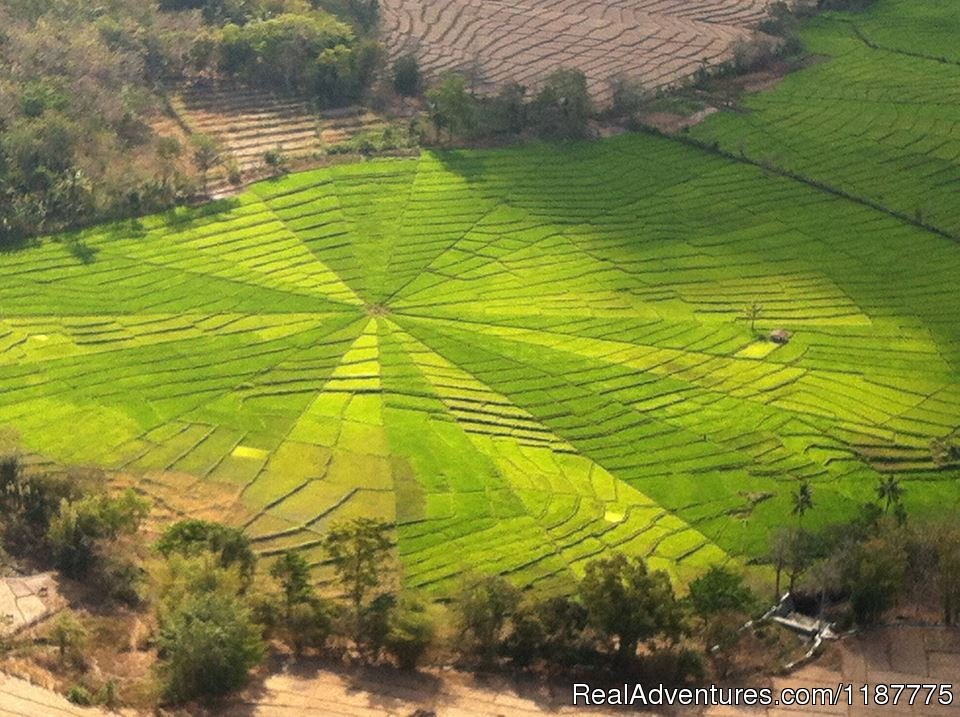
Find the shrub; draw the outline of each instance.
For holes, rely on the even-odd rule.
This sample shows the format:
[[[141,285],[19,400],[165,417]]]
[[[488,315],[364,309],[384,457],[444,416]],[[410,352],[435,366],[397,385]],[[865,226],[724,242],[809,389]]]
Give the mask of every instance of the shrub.
[[[901,547],[884,538],[873,538],[855,547],[849,558],[845,572],[845,579],[850,595],[851,607],[856,621],[862,625],[874,624],[885,611],[893,607],[903,585],[903,580],[906,570],[906,555]]]
[[[744,583],[743,577],[723,566],[714,566],[690,584],[689,600],[695,612],[702,617],[706,617],[723,613],[748,613],[755,607],[756,599]]]
[[[589,120],[593,111],[593,106],[587,87],[586,77],[581,71],[572,69],[561,69],[548,76],[543,87],[537,95],[532,105],[532,116],[539,133],[544,136],[562,139],[583,138],[586,134]]]
[[[401,669],[414,670],[435,639],[436,630],[435,625],[423,603],[408,598],[400,600],[389,613],[387,633],[384,642],[384,648]]]
[[[462,635],[467,641],[462,647],[477,654],[484,663],[492,663],[496,657],[510,619],[516,612],[520,599],[519,591],[501,576],[472,576],[466,578],[456,598],[454,605]]]
[[[287,156],[283,153],[282,148],[278,146],[276,149],[268,150],[264,153],[264,163],[271,171],[275,176],[286,172],[287,165],[288,161]]]
[[[175,554],[186,556],[196,556],[208,553],[217,556],[219,565],[224,568],[236,567],[242,576],[249,579],[255,570],[257,559],[249,540],[240,529],[208,521],[196,519],[189,519],[175,523],[166,529],[154,546],[158,553],[168,558]]]
[[[85,628],[71,612],[62,612],[53,621],[50,628],[49,638],[52,644],[57,647],[60,662],[71,662],[77,665],[82,665],[84,661],[83,651],[86,645],[89,634]]]
[[[551,664],[568,666],[590,660],[594,652],[585,632],[588,621],[587,611],[582,605],[568,598],[558,597],[528,599],[521,604],[513,617],[513,628],[506,644],[506,652],[514,663],[520,666],[527,666],[539,659]]]
[[[646,100],[646,93],[641,81],[623,76],[619,76],[612,81],[612,113],[616,116],[631,116],[641,110]]]
[[[116,498],[101,494],[88,495],[75,501],[62,500],[58,514],[50,523],[47,537],[55,563],[69,577],[84,578],[98,558],[97,551],[99,543],[115,541],[120,535],[134,535],[149,511],[149,503],[139,497],[130,489]]]
[[[66,695],[67,700],[75,705],[87,707],[94,705],[94,699],[90,692],[84,687],[80,685],[75,685],[69,689]]]
[[[157,643],[161,660],[159,668],[165,696],[173,702],[222,696],[246,684],[250,670],[264,659],[265,649],[259,629],[254,622],[248,609],[236,595],[220,590],[190,594],[170,607],[161,617],[160,631]]]
[[[419,93],[421,86],[421,76],[418,61],[414,55],[410,54],[401,57],[396,60],[393,66],[393,86],[396,92],[403,96],[413,96]]]
[[[306,649],[320,650],[326,646],[333,632],[332,610],[325,601],[318,599],[313,599],[290,606],[280,619],[279,628],[279,635],[283,641],[292,647],[297,654],[301,654]]]

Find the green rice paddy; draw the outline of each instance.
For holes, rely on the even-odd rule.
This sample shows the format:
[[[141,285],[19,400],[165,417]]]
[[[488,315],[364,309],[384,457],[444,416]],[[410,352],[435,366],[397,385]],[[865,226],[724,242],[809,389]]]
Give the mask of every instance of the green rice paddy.
[[[815,19],[802,35],[809,50],[819,59],[813,67],[786,77],[779,87],[746,100],[746,112],[719,114],[691,132],[700,139],[717,143],[725,150],[803,175],[931,225],[960,238],[960,74],[960,17],[955,0],[878,0],[869,11],[858,13],[829,12]]]
[[[683,582],[717,561],[746,561],[764,552],[774,530],[792,520],[790,495],[802,480],[812,482],[816,507],[805,520],[811,525],[850,516],[873,495],[880,476],[897,473],[907,486],[906,506],[914,516],[950,516],[960,505],[960,468],[935,464],[930,443],[960,428],[960,244],[854,201],[659,137],[627,136],[587,145],[437,153],[323,169],[257,185],[236,200],[103,227],[0,256],[0,424],[15,429],[24,448],[57,461],[104,466],[142,475],[177,472],[236,487],[249,516],[245,527],[265,555],[296,547],[320,565],[319,540],[333,521],[368,514],[393,522],[407,584],[441,594],[467,569],[501,573],[521,584],[565,591],[586,561],[614,548],[642,555]],[[870,49],[831,15],[810,32],[838,57],[787,79],[780,89],[754,99],[754,115],[717,117],[696,132],[758,146],[802,148],[790,161],[816,161],[820,178],[908,210],[921,199],[941,228],[960,228],[955,183],[958,170],[957,97],[926,112],[925,93],[958,91],[937,73],[957,73],[959,66]],[[757,330],[787,329],[794,337],[785,347],[758,339],[740,315],[754,301],[763,307]],[[836,86],[833,99],[811,99],[810,88]],[[908,93],[902,105],[890,102],[894,90]]]

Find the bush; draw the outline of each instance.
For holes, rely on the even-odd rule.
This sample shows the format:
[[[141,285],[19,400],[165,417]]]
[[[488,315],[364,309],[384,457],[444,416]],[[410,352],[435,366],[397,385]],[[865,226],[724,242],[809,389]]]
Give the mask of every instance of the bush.
[[[754,609],[757,601],[745,584],[742,576],[722,566],[714,566],[691,583],[690,588],[689,600],[695,612],[702,617],[706,617],[723,613],[747,613]]]
[[[418,62],[415,56],[411,54],[403,56],[396,60],[393,66],[393,86],[396,92],[403,96],[414,96],[419,93],[421,86],[421,76]]]
[[[581,604],[565,597],[529,599],[522,603],[513,618],[513,629],[506,643],[506,652],[514,663],[523,668],[539,660],[556,665],[567,666],[592,661],[595,651],[585,632],[588,621],[587,611]]]
[[[646,100],[646,93],[641,81],[628,77],[621,76],[614,79],[612,83],[612,113],[617,117],[632,116],[641,110]]]
[[[90,692],[84,687],[80,685],[75,685],[69,689],[66,695],[67,700],[75,705],[87,707],[94,705],[94,699]]]
[[[311,11],[299,14],[283,14],[264,20],[255,20],[244,25],[228,24],[220,33],[218,45],[218,63],[220,71],[249,84],[295,92],[317,91],[319,81],[321,89],[330,89],[331,79],[317,79],[326,72],[342,75],[341,80],[352,73],[352,57],[354,37],[350,27],[329,14],[321,11]]]
[[[564,69],[555,72],[548,76],[544,85],[536,97],[531,110],[534,123],[540,135],[562,139],[583,138],[586,134],[589,120],[593,112],[593,105],[589,94],[585,75],[580,70]]]
[[[402,600],[390,611],[387,624],[388,628],[383,647],[401,669],[414,670],[435,639],[436,628],[423,603],[409,599]]]
[[[894,605],[902,587],[907,565],[906,554],[901,547],[883,538],[873,538],[857,546],[850,556],[845,571],[845,580],[850,594],[851,608],[858,624],[869,625],[876,623],[883,613]]]
[[[462,649],[475,653],[486,664],[492,663],[496,657],[510,619],[516,612],[520,599],[519,591],[501,576],[472,576],[465,579],[454,604],[462,635],[466,640]]]
[[[250,670],[261,662],[266,652],[259,629],[254,622],[248,609],[239,598],[224,591],[212,591],[187,595],[162,615],[157,643],[161,660],[159,668],[166,697],[174,702],[222,696],[246,684]]]
[[[287,171],[288,158],[283,152],[281,147],[264,152],[264,163],[275,177]]]
[[[251,578],[256,567],[257,559],[249,540],[240,529],[204,520],[190,519],[175,523],[166,529],[154,546],[158,553],[168,558],[176,554],[184,556],[196,556],[208,553],[217,556],[220,567],[225,568],[236,567],[244,578]]]
[[[27,549],[40,546],[48,531],[51,522],[58,512],[62,501],[79,499],[82,493],[83,477],[78,475],[36,474],[26,474],[17,456],[8,456],[0,460],[0,510],[3,516],[4,537],[8,546],[19,549]]]
[[[96,494],[83,497],[75,501],[62,500],[58,514],[50,523],[47,535],[54,561],[58,568],[71,578],[85,578],[98,558],[98,545],[116,540],[120,535],[134,535],[149,511],[149,503],[139,497],[131,490],[127,490],[118,497]]]
[[[299,655],[306,649],[320,650],[326,646],[333,632],[332,610],[326,602],[318,598],[290,606],[281,618],[278,626],[281,639],[293,649]]]
[[[55,618],[50,627],[49,640],[57,648],[60,661],[82,666],[84,662],[83,651],[87,643],[88,631],[71,612],[62,612]]]

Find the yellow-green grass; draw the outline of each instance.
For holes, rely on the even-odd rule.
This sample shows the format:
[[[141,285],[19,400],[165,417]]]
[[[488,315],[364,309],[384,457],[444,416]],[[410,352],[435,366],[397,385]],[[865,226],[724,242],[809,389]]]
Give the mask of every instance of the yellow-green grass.
[[[18,430],[24,447],[60,461],[94,464],[139,473],[178,471],[238,487],[250,518],[245,526],[264,555],[298,547],[319,566],[323,533],[335,521],[366,514],[395,523],[398,552],[408,585],[443,595],[467,569],[496,572],[549,591],[567,591],[587,560],[616,549],[644,556],[683,583],[712,563],[759,557],[776,529],[790,521],[790,494],[803,479],[813,482],[816,509],[804,519],[810,525],[851,516],[888,472],[905,478],[907,507],[919,516],[949,515],[960,501],[959,472],[934,465],[929,444],[960,426],[960,245],[853,202],[660,138],[627,136],[594,144],[443,153],[324,169],[257,185],[237,200],[84,231],[0,256],[0,423]],[[758,330],[788,329],[795,337],[783,348],[759,342],[740,315],[753,301],[763,305]]]

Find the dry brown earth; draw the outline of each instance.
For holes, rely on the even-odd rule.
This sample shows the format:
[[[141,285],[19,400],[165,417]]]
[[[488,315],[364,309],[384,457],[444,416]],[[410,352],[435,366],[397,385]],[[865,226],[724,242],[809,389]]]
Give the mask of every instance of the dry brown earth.
[[[731,58],[733,43],[748,38],[753,28],[765,16],[768,0],[436,0],[381,0],[382,36],[392,59],[411,52],[417,55],[427,78],[455,69],[474,77],[477,90],[488,91],[511,81],[534,89],[544,76],[558,68],[577,68],[585,72],[595,97],[602,102],[610,98],[610,80],[618,74],[640,80],[648,88],[662,87],[695,73],[704,63],[713,64]]]
[[[375,115],[353,108],[315,112],[308,102],[302,99],[278,96],[265,91],[215,85],[198,86],[180,89],[171,99],[171,104],[180,121],[190,133],[208,134],[218,141],[225,155],[234,159],[246,181],[266,175],[265,154],[273,150],[279,150],[291,164],[308,163],[321,157],[327,148],[346,141],[357,133],[385,127],[384,121]],[[215,197],[230,193],[232,188],[228,181],[224,167],[211,172],[210,191]]]
[[[563,688],[551,692],[536,686],[494,680],[483,682],[455,673],[402,674],[386,670],[358,670],[336,669],[307,662],[267,679],[263,685],[220,713],[220,717],[408,717],[418,709],[434,710],[438,717],[533,717],[580,714],[595,717],[645,714],[640,712],[611,712],[601,709],[575,710],[563,704],[570,698]],[[773,679],[773,688],[834,687],[839,683],[953,683],[958,703],[952,707],[923,706],[892,708],[860,707],[740,709],[711,708],[702,713],[706,717],[809,717],[827,715],[858,717],[904,713],[924,717],[956,717],[960,711],[960,630],[905,627],[882,629],[832,645],[822,659],[786,677]],[[676,717],[697,715],[694,711],[675,713]]]

